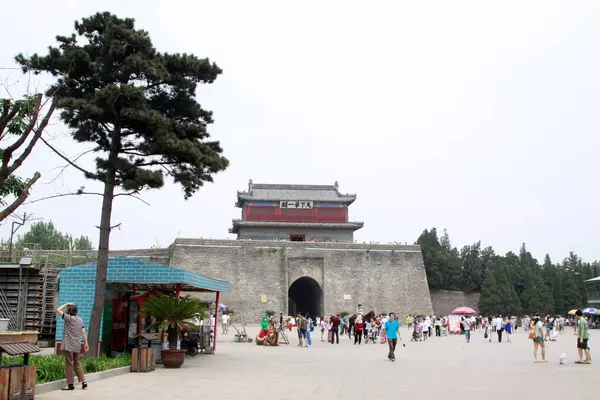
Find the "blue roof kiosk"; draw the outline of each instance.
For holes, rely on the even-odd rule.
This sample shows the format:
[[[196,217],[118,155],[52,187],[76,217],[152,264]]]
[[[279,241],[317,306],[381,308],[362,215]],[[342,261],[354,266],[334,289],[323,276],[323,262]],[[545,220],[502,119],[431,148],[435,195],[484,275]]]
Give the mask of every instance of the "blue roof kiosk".
[[[216,310],[218,310],[220,293],[230,290],[231,283],[207,277],[187,271],[134,258],[121,256],[109,258],[107,277],[107,294],[101,328],[99,348],[111,346],[120,350],[120,344],[124,343],[127,348],[130,327],[138,322],[137,303],[130,299],[133,295],[155,291],[180,293],[181,292],[206,292],[215,293]],[[70,302],[77,304],[80,315],[83,320],[88,331],[93,306],[95,290],[96,262],[86,264],[63,269],[60,273],[58,296],[58,305]],[[57,318],[55,351],[59,354],[63,337],[64,323],[62,319]],[[215,318],[214,337],[213,347],[216,351],[216,342],[218,318]],[[103,333],[110,333],[112,343],[103,343]]]

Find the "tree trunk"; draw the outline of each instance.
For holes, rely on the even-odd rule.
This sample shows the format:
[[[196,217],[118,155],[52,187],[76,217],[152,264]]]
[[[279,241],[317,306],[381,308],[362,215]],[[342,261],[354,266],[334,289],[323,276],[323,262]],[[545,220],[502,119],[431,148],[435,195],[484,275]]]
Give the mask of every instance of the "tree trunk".
[[[169,326],[168,330],[167,331],[167,340],[169,344],[169,349],[172,350],[177,350],[177,342],[179,338],[179,333],[176,327]]]
[[[94,302],[90,322],[88,338],[89,346],[89,355],[94,358],[98,356],[100,333],[102,317],[104,307],[108,264],[109,252],[109,245],[111,229],[111,224],[112,204],[114,199],[115,177],[116,170],[110,167],[106,171],[106,178],[104,190],[101,215],[97,265]],[[109,156],[109,166],[111,160]]]

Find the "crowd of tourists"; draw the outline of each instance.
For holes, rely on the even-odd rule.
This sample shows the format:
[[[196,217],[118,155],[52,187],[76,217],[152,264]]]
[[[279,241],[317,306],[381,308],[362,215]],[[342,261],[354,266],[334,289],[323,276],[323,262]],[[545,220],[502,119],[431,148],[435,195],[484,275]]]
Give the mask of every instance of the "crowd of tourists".
[[[576,314],[568,317],[548,315],[544,317],[539,315],[518,317],[497,315],[485,316],[477,316],[465,315],[454,318],[452,333],[458,333],[457,328],[464,335],[466,342],[470,344],[472,331],[482,331],[484,339],[489,342],[496,341],[500,343],[513,341],[511,337],[520,328],[529,333],[529,337],[533,342],[533,356],[536,363],[547,363],[545,342],[555,341],[560,333],[565,332],[567,326],[573,327],[573,334],[577,336],[577,346],[579,357],[578,364],[591,364],[591,358],[588,344],[589,334],[589,323],[579,309]],[[300,313],[295,317],[290,317],[284,321],[281,313],[280,324],[291,331],[296,326],[299,347],[311,347],[315,333],[322,343],[326,341],[332,344],[340,344],[340,337],[347,336],[356,345],[381,343],[390,345],[388,356],[389,360],[395,360],[394,352],[399,336],[399,323],[394,313],[376,313],[372,311],[364,313],[360,304],[354,314],[348,315],[312,316]],[[431,338],[447,336],[451,330],[451,316],[410,315],[405,319],[411,342],[425,342]],[[541,359],[537,356],[541,351]],[[458,328],[455,326],[458,318]]]

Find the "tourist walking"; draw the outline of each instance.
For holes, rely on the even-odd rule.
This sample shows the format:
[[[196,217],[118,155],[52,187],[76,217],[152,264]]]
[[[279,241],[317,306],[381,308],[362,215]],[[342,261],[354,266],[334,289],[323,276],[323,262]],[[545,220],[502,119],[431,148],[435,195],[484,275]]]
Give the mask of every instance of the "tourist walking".
[[[396,315],[393,312],[389,314],[389,320],[385,322],[384,329],[387,338],[389,350],[387,358],[392,361],[395,361],[395,351],[397,343],[399,336],[399,331],[400,327],[399,323],[396,319]]]
[[[461,322],[463,327],[465,338],[467,343],[470,343],[470,335],[471,331],[470,320],[467,316],[465,319],[464,315],[462,318],[461,316]]]
[[[385,328],[385,324],[388,322],[389,318],[384,314],[381,319],[381,324],[383,328],[381,332],[381,344],[383,344],[387,342],[387,337]]]
[[[591,358],[590,351],[588,345],[589,335],[587,323],[583,315],[581,310],[577,310],[575,314],[577,318],[577,348],[579,357],[579,361],[574,362],[580,364],[591,364]],[[583,354],[585,354],[585,359],[583,359]]]
[[[325,340],[325,333],[327,325],[326,318],[324,315],[320,320],[319,329],[320,327],[321,337],[321,342],[324,342]]]
[[[337,314],[331,318],[331,330],[332,334],[331,339],[331,344],[335,344],[333,343],[339,344],[339,328],[341,321],[339,315],[340,314]]]
[[[298,313],[297,322],[296,327],[297,325],[298,338],[299,342],[298,346],[301,347],[307,347],[307,340],[306,342],[307,337],[308,323],[305,317],[300,313]]]
[[[539,314],[536,314],[533,320],[529,329],[529,338],[533,340],[533,354],[535,363],[546,363],[546,352],[544,340],[544,325],[541,319]],[[539,347],[541,347],[542,360],[540,362],[538,359],[537,352]]]
[[[422,326],[422,336],[424,341],[426,341],[429,336],[430,324],[430,320],[428,316],[424,319]]]
[[[359,314],[356,319],[354,323],[354,344],[361,344],[363,332],[364,330],[364,319],[362,314]]]
[[[306,313],[307,326],[308,328],[306,332],[306,338],[307,346],[310,347],[312,346],[312,337],[311,335],[314,330],[314,323],[312,319],[308,313]]]
[[[435,327],[435,336],[437,337],[441,337],[441,328],[442,322],[440,317],[438,316],[437,316],[434,323]]]
[[[495,331],[496,331],[498,339],[498,343],[502,342],[503,324],[503,320],[501,316],[497,315],[494,320],[493,322]]]
[[[506,336],[507,342],[511,342],[512,326],[511,318],[507,317],[504,327],[506,332]]]
[[[222,334],[228,334],[229,320],[229,315],[224,313],[223,312],[222,318],[222,322],[221,326],[222,328]]]
[[[82,389],[85,389],[89,386],[86,382],[80,358],[81,344],[81,336],[83,336],[84,342],[84,350],[86,353],[89,349],[87,336],[85,330],[83,319],[77,315],[78,309],[74,303],[66,303],[59,307],[56,311],[59,316],[64,320],[64,328],[62,348],[64,353],[65,361],[65,370],[67,385],[61,390],[74,390],[74,372],[77,374],[78,380],[82,385]],[[62,311],[67,307],[67,312]]]

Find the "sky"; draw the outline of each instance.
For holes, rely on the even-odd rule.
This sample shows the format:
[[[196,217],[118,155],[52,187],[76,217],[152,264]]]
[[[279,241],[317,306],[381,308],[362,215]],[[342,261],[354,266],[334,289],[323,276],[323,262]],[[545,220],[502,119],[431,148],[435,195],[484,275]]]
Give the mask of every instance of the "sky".
[[[122,225],[111,234],[112,249],[167,247],[176,237],[233,238],[228,232],[232,219],[241,217],[234,205],[237,190],[246,190],[250,178],[256,183],[329,184],[339,181],[340,191],[359,195],[350,209],[350,219],[366,223],[354,236],[358,241],[414,242],[425,228],[448,229],[453,245],[462,246],[480,240],[500,253],[518,250],[522,242],[541,260],[546,252],[557,262],[573,250],[585,260],[600,259],[599,170],[597,160],[600,96],[600,2],[590,1],[460,1],[400,2],[316,1],[292,2],[270,1],[43,1],[23,0],[3,5],[0,97],[21,95],[27,90],[43,90],[51,81],[43,77],[28,77],[15,70],[14,54],[44,52],[57,35],[71,35],[74,21],[99,11],[109,11],[123,17],[134,17],[137,27],[148,31],[158,51],[188,53],[210,58],[225,71],[214,84],[198,87],[198,102],[215,113],[210,137],[220,141],[231,166],[192,198],[184,201],[182,189],[171,182],[162,189],[142,193],[147,205],[133,198],[119,197],[114,203],[112,223]],[[95,195],[52,199],[25,205],[18,210],[54,223],[62,232],[87,235],[97,244],[101,197]],[[60,174],[61,160],[40,143],[18,172],[26,178],[38,170],[42,175],[31,194],[31,200],[73,191],[83,185],[87,191],[101,191],[101,187],[71,168]],[[67,129],[55,119],[44,135],[70,157],[90,148],[71,141]],[[11,222],[0,225],[0,238],[9,238]],[[85,156],[80,159],[82,167],[92,167],[94,158]]]

